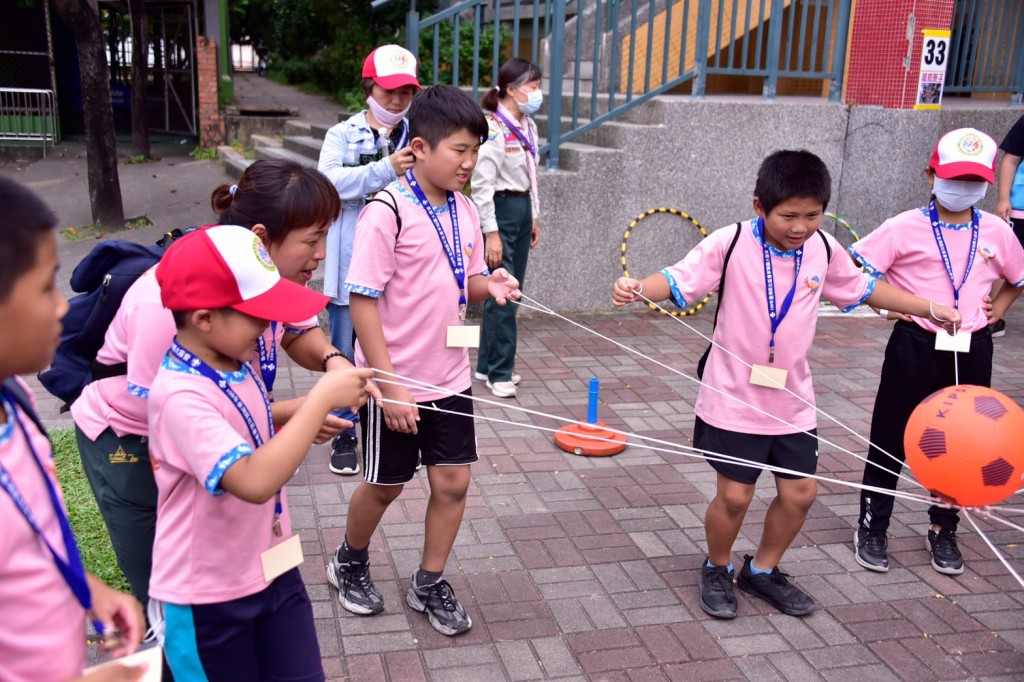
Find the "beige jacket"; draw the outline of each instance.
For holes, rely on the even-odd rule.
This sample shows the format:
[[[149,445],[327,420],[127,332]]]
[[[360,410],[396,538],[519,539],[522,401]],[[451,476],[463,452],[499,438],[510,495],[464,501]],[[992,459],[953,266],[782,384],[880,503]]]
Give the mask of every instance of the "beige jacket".
[[[483,233],[495,232],[498,228],[495,216],[493,199],[495,191],[508,190],[520,192],[529,190],[534,220],[539,219],[539,205],[536,181],[536,160],[503,121],[490,112],[485,112],[489,128],[487,141],[481,146],[478,161],[472,175],[471,185],[472,189],[471,196],[479,214]],[[535,148],[539,145],[539,138],[535,122],[524,114],[519,121],[519,127],[528,141],[532,138]],[[515,117],[500,103],[499,110],[508,120],[515,121]]]

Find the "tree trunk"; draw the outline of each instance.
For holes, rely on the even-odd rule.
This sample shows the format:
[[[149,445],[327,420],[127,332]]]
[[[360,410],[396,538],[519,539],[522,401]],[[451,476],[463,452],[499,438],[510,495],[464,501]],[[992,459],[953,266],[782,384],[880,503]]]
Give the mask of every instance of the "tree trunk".
[[[86,136],[88,183],[93,222],[108,229],[119,230],[124,228],[124,215],[119,176],[109,75],[103,32],[97,8],[91,0],[52,0],[53,6],[75,38],[80,66],[84,121]]]
[[[131,115],[132,123],[132,155],[149,158],[151,154],[148,127],[147,105],[148,94],[148,21],[145,4],[145,0],[129,0],[128,4],[132,27],[132,75]]]

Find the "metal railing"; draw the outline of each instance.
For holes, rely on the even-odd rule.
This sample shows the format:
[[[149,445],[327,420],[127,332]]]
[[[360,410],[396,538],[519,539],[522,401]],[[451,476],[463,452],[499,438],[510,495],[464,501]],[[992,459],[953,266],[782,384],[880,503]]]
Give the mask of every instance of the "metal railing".
[[[1024,87],[1024,4],[1017,0],[957,0],[954,6],[950,47],[950,61],[947,67],[945,89],[946,93],[987,92],[1007,92],[1015,94],[1015,99],[1019,104]]]
[[[59,142],[59,138],[55,107],[55,98],[53,90],[17,88],[0,88],[0,140],[16,140],[39,141],[43,142],[43,153],[45,157],[47,140],[55,145]]]
[[[481,36],[490,36],[490,83],[495,83],[501,60],[527,51],[527,34],[530,60],[541,65],[548,77],[546,145],[542,146],[549,169],[558,169],[560,144],[577,138],[658,95],[692,82],[691,93],[700,99],[708,90],[708,78],[739,76],[763,78],[762,95],[767,99],[775,98],[780,78],[828,82],[828,97],[831,102],[840,102],[851,0],[537,0],[463,0],[422,19],[416,9],[415,0],[411,0],[406,22],[406,46],[418,56],[422,45],[429,45],[430,76],[435,84],[443,79],[470,89],[476,98],[480,85]],[[442,26],[451,24],[452,52],[446,62],[440,52]],[[463,67],[461,51],[471,51],[474,58]],[[471,42],[458,39],[471,26]],[[395,0],[376,0],[373,5],[379,7]]]

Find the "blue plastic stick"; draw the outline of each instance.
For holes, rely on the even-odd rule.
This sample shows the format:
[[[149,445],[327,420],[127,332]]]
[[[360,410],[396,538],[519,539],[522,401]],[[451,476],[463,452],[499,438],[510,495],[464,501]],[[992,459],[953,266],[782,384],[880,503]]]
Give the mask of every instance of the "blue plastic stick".
[[[589,391],[588,410],[587,423],[593,425],[597,423],[598,398],[599,390],[599,378],[591,378],[589,382]]]

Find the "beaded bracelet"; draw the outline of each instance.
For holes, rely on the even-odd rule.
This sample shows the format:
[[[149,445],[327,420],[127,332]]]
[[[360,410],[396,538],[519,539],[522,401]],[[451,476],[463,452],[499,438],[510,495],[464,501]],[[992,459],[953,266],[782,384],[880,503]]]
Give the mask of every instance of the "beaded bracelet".
[[[322,366],[322,370],[325,372],[327,371],[327,364],[329,360],[335,357],[344,357],[344,354],[338,351],[334,351],[329,353],[324,356],[321,362]]]

